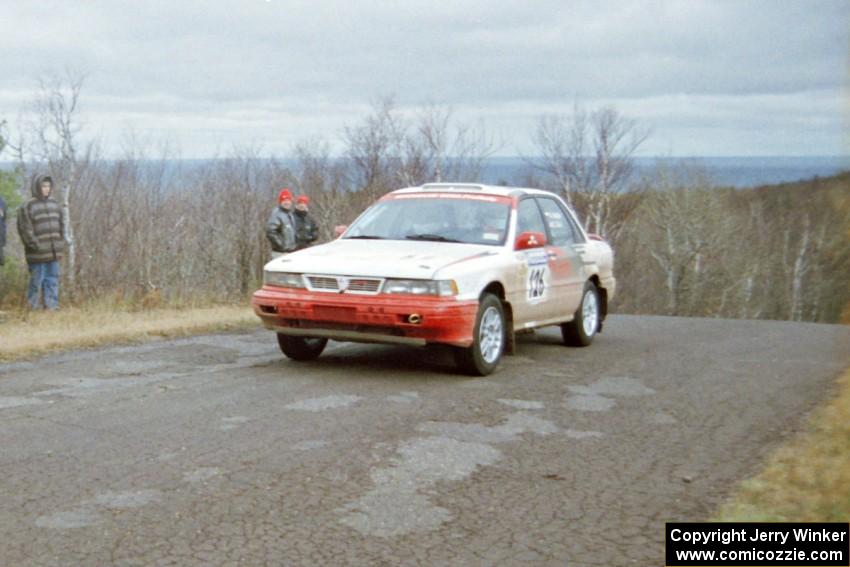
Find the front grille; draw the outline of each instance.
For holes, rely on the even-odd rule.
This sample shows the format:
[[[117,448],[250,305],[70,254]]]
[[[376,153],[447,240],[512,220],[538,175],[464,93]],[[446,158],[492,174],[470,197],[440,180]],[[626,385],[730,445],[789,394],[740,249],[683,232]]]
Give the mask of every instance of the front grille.
[[[307,278],[310,290],[319,291],[337,291],[340,289],[336,278],[320,276],[308,276]]]
[[[381,284],[381,280],[375,279],[367,279],[360,278],[356,279],[350,279],[347,291],[354,293],[377,293]]]
[[[308,275],[306,277],[308,290],[312,291],[338,293],[345,293],[365,295],[374,295],[378,293],[383,282],[382,278],[368,278],[353,276]]]

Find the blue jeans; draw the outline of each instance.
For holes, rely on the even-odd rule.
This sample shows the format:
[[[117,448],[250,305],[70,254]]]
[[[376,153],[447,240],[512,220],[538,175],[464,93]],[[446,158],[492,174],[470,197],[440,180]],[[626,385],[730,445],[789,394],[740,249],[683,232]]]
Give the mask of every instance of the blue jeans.
[[[30,279],[27,294],[27,299],[29,304],[32,309],[40,309],[41,305],[41,295],[42,289],[44,296],[44,305],[47,309],[52,310],[58,309],[59,276],[60,270],[58,261],[50,261],[52,262],[29,264]]]

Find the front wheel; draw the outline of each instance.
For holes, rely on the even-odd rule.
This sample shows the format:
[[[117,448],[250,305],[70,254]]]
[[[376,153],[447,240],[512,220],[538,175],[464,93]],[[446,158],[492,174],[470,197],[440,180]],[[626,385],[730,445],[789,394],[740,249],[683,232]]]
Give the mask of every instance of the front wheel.
[[[492,373],[498,365],[504,350],[506,333],[504,309],[499,298],[491,294],[484,294],[480,301],[473,333],[473,344],[467,348],[455,348],[455,360],[458,367],[463,371],[470,374],[483,376]]]
[[[281,350],[287,357],[299,361],[307,361],[316,359],[323,351],[329,339],[324,338],[300,337],[277,333],[278,343]]]
[[[600,304],[599,293],[593,281],[587,281],[584,288],[581,302],[572,321],[561,325],[562,337],[565,345],[583,347],[591,344],[600,327]]]

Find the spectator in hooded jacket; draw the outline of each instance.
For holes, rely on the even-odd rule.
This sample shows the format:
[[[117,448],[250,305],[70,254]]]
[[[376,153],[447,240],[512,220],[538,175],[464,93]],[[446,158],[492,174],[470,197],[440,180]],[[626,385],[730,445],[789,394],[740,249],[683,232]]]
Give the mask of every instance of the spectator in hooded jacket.
[[[41,306],[42,292],[45,307],[51,311],[59,308],[59,286],[60,262],[65,248],[64,231],[64,221],[61,206],[52,198],[53,180],[48,176],[34,176],[31,187],[32,197],[18,209],[17,222],[18,231],[25,248],[25,253],[30,275],[27,297],[30,307],[38,310]]]
[[[7,207],[4,199],[0,195],[0,266],[4,265],[5,262],[4,249],[6,242],[6,229]]]
[[[308,213],[309,199],[308,195],[299,195],[296,201],[295,212],[296,244],[296,249],[302,249],[308,247],[318,239],[318,225]]]
[[[293,196],[289,189],[284,188],[280,192],[278,198],[278,205],[272,212],[266,225],[266,234],[272,249],[272,257],[276,258],[286,253],[293,252],[296,248],[296,241],[295,232],[296,228],[293,212]]]

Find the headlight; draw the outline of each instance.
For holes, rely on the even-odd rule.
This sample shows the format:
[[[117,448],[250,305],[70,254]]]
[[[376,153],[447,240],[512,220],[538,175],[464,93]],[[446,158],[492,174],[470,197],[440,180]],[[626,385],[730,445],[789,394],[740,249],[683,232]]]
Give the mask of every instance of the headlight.
[[[384,284],[383,293],[392,294],[401,294],[424,295],[447,296],[457,295],[458,291],[457,285],[454,280],[412,280],[388,279]]]
[[[301,274],[281,272],[264,271],[264,284],[274,286],[294,288],[306,288]]]

